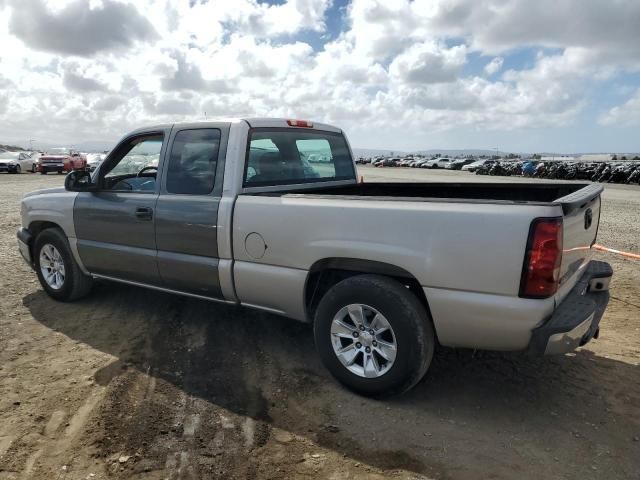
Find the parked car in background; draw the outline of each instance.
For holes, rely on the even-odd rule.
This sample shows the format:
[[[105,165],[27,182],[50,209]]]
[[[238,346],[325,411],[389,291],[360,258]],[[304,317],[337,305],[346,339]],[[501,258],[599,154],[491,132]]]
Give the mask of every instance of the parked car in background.
[[[426,163],[430,161],[429,159],[420,159],[418,160],[413,162],[410,166],[413,168],[422,168]]]
[[[490,165],[496,162],[494,160],[486,159],[481,159],[467,165],[465,165],[460,169],[463,171],[475,172],[478,168]]]
[[[65,148],[52,148],[37,159],[36,170],[37,171],[44,175],[50,172],[56,172],[60,174],[71,171],[75,169],[81,169],[87,166],[87,159],[79,153],[71,149]]]
[[[472,158],[468,158],[466,159],[456,159],[452,161],[447,165],[445,167],[446,169],[455,170],[460,170],[466,165],[468,165],[476,161],[476,160]]]
[[[32,155],[31,152],[14,152],[2,151],[0,154],[0,172],[13,173],[19,173],[31,171],[33,163]]]
[[[442,158],[436,158],[431,160],[427,162],[427,167],[435,169],[440,168],[444,168],[451,163],[451,159],[444,157]]]
[[[374,167],[394,167],[398,166],[400,159],[396,158],[384,158],[374,163]]]
[[[91,153],[83,154],[87,161],[87,166],[92,173],[98,166],[99,166],[106,156],[106,152],[104,153]]]

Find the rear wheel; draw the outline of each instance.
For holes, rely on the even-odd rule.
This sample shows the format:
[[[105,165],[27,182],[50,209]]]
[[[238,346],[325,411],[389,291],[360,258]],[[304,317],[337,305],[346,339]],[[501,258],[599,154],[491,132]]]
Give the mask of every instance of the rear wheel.
[[[413,387],[425,374],[431,361],[435,345],[435,337],[429,316],[425,308],[411,291],[393,279],[375,275],[359,275],[341,281],[328,291],[318,305],[314,325],[314,335],[317,349],[324,364],[336,379],[353,391],[362,395],[379,397],[402,393]]]
[[[21,172],[21,166],[18,164],[17,163],[15,173],[18,174],[22,173]]]
[[[37,169],[36,164],[33,164],[31,170],[32,173],[36,173]]]
[[[73,256],[66,237],[62,231],[56,228],[51,228],[42,231],[36,238],[34,248],[34,257],[37,275],[44,290],[52,298],[62,301],[72,301],[80,298],[89,293],[92,285],[92,279],[82,273]]]
[[[42,174],[40,175],[45,175],[48,173],[44,170],[43,169],[40,173]]]

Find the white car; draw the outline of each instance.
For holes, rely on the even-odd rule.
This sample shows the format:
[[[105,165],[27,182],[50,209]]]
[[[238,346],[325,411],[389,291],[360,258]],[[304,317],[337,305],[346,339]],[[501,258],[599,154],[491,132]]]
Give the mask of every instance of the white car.
[[[83,155],[87,158],[87,166],[92,173],[102,162],[106,158],[106,154],[102,153],[87,153]]]
[[[484,165],[489,162],[493,163],[495,161],[488,159],[482,159],[477,161],[476,161],[467,165],[464,165],[461,170],[464,171],[474,172],[476,169]]]
[[[424,165],[421,166],[424,168],[431,168],[435,169],[440,168],[446,168],[451,162],[452,161],[448,158],[438,158],[430,160]]]
[[[0,152],[0,172],[13,173],[21,173],[27,171],[33,171],[34,159],[32,153],[28,152]]]

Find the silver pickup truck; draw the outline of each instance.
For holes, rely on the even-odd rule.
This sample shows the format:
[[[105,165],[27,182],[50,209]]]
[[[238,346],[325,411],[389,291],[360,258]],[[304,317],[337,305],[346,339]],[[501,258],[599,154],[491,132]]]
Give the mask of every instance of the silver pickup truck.
[[[577,183],[485,184],[463,183],[359,183],[349,144],[340,129],[324,124],[282,119],[245,119],[233,121],[163,125],[136,130],[123,138],[94,173],[75,171],[67,175],[64,188],[31,192],[22,200],[22,228],[18,233],[18,249],[37,274],[44,291],[58,301],[72,301],[88,293],[94,280],[108,280],[197,298],[257,308],[313,324],[316,347],[325,365],[340,382],[360,394],[377,396],[403,392],[415,385],[427,371],[436,345],[495,350],[526,351],[536,355],[566,353],[598,336],[600,319],[607,305],[611,266],[589,259],[599,224],[602,186]]]

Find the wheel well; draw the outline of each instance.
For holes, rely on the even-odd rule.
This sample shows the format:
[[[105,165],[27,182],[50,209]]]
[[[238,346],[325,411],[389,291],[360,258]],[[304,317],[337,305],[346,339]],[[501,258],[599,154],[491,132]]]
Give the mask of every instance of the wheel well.
[[[32,235],[29,247],[33,259],[33,249],[35,244],[35,240],[39,234],[43,231],[47,229],[54,228],[63,229],[57,224],[52,222],[46,221],[33,221],[28,228],[29,233]]]
[[[59,225],[55,223],[47,221],[35,221],[30,224],[28,228],[29,232],[33,235],[33,239],[35,239],[39,233],[46,229],[53,228],[57,228],[62,229]]]
[[[400,267],[382,262],[350,258],[327,258],[317,262],[310,268],[305,287],[305,306],[307,318],[313,321],[318,304],[326,292],[333,286],[344,279],[354,276],[365,274],[376,274],[392,278],[402,284],[414,293],[430,314],[429,306],[423,289],[418,281],[412,274]]]

